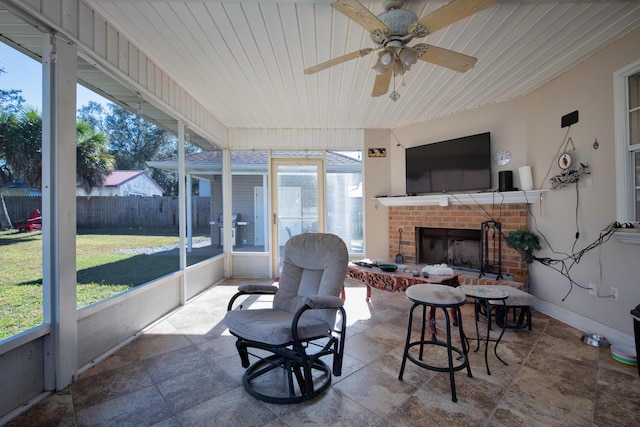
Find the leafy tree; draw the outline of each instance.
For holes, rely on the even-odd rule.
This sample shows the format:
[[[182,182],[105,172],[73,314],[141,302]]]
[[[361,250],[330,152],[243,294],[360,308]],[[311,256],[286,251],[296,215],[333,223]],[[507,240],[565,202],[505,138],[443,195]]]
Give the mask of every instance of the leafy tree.
[[[23,107],[24,99],[21,95],[22,90],[12,89],[0,89],[0,184],[11,182],[12,178],[12,174],[5,157],[6,147],[6,139],[5,134],[17,124],[16,115],[24,111]],[[0,75],[6,72],[4,68],[0,67]]]
[[[6,160],[4,152],[6,153],[8,137],[7,132],[15,126],[17,121],[15,115],[0,110],[0,183],[5,184],[12,181],[12,172]]]
[[[115,157],[117,170],[141,170],[146,169],[146,161],[156,159],[160,152],[165,151],[168,145],[173,144],[166,131],[134,114],[114,104],[108,104],[109,111],[105,111],[103,105],[92,102],[79,110],[79,116],[107,134],[110,140],[109,147],[111,152]]]
[[[41,152],[42,142],[42,118],[40,113],[35,110],[28,110],[17,117],[9,115],[4,122],[0,139],[2,143],[0,157],[6,162],[4,172],[8,180],[21,180],[31,186],[40,188],[42,181],[42,156]],[[86,190],[102,185],[107,176],[113,168],[114,158],[108,153],[107,142],[107,135],[94,130],[89,123],[83,120],[78,120],[76,124],[77,170],[77,177],[79,181]]]
[[[108,135],[110,140],[110,151],[116,158],[116,169],[123,170],[145,170],[164,191],[165,195],[178,195],[178,182],[176,174],[149,167],[146,162],[152,160],[162,160],[177,156],[177,137],[169,132],[135,114],[131,113],[115,104],[108,104],[106,110],[101,104],[91,101],[79,110],[79,117],[87,121]],[[196,152],[197,148],[189,145],[184,149],[188,152]]]
[[[21,94],[22,90],[12,89],[0,89],[0,110],[6,113],[17,114],[23,110],[23,106],[25,101]]]
[[[4,156],[6,150],[5,139],[5,133],[10,129],[16,125],[16,115],[23,111],[23,105],[25,101],[21,94],[22,90],[12,89],[0,89],[0,184],[11,182],[12,174],[10,169]],[[0,75],[5,72],[4,68],[0,68]],[[0,221],[1,224],[5,221]]]
[[[5,131],[15,125],[15,115],[1,111],[0,112],[0,184],[11,182],[11,171],[7,164],[5,157],[4,159],[5,145]],[[4,198],[0,190],[0,229],[4,230],[5,229],[12,228],[12,224],[9,216],[7,210]]]
[[[108,153],[108,136],[103,132],[96,132],[89,122],[81,119],[76,122],[77,169],[77,180],[86,192],[90,193],[92,189],[103,185],[106,178],[113,169],[115,163],[115,159],[112,155]]]
[[[29,109],[16,118],[15,121],[5,128],[3,133],[4,157],[11,180],[25,181],[28,185],[39,188],[41,185],[41,178],[42,160],[41,156],[42,136],[42,118],[39,112],[33,109]]]
[[[12,114],[17,114],[23,110],[23,106],[25,101],[21,94],[23,91],[16,89],[0,89],[0,111],[5,113]],[[4,68],[0,68],[0,75],[5,72]]]
[[[102,104],[94,101],[90,101],[85,105],[78,109],[78,114],[77,118],[87,121],[93,128],[104,133],[109,134],[105,126],[105,120],[107,113]]]

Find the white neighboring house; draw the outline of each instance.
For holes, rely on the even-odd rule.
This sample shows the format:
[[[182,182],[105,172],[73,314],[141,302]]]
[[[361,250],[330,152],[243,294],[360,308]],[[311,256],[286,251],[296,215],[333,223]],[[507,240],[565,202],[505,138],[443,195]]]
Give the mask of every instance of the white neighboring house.
[[[91,193],[87,194],[82,187],[77,186],[76,191],[76,196],[163,196],[163,189],[143,170],[115,170],[108,175],[103,185],[92,189]]]
[[[37,197],[41,196],[41,192],[39,188],[31,187],[27,184],[21,181],[13,181],[12,183],[0,185],[0,192],[5,196],[20,196]]]

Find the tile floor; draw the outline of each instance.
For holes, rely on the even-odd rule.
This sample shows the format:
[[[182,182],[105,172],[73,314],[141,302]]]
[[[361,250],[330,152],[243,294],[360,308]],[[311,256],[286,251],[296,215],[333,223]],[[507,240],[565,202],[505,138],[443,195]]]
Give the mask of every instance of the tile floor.
[[[243,371],[234,344],[222,322],[227,303],[239,282],[237,278],[210,289],[153,326],[108,358],[82,373],[72,386],[46,399],[10,422],[8,426],[193,426],[290,426],[313,425],[376,426],[612,426],[637,426],[640,421],[640,381],[637,368],[614,361],[607,350],[590,347],[580,342],[582,332],[537,312],[533,312],[533,330],[507,330],[497,352],[510,364],[506,367],[490,352],[489,361],[492,375],[487,375],[482,351],[470,353],[472,379],[463,370],[456,373],[458,403],[451,402],[448,374],[427,371],[408,362],[402,382],[398,380],[410,303],[403,294],[374,290],[370,302],[365,302],[365,286],[348,280],[346,305],[349,326],[342,377],[335,377],[329,391],[312,401],[295,405],[264,404],[248,395],[241,384]],[[468,335],[473,333],[472,304],[463,306],[463,324]]]

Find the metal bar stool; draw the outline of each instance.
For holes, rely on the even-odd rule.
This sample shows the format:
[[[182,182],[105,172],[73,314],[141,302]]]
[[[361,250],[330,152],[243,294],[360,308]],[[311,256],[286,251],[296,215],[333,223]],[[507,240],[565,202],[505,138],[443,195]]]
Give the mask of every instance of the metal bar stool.
[[[399,376],[399,380],[402,380],[407,359],[423,368],[440,372],[449,372],[452,396],[452,401],[457,403],[454,372],[466,368],[469,378],[472,375],[468,359],[468,349],[462,326],[462,319],[460,307],[465,304],[466,298],[464,294],[455,288],[444,285],[428,284],[419,284],[409,287],[406,291],[406,295],[413,303],[409,313],[407,337]],[[425,340],[425,334],[427,318],[427,306],[434,308],[441,308],[445,314],[446,330],[446,341]],[[423,362],[424,347],[428,345],[435,345],[447,348],[448,366],[439,366]],[[451,346],[451,323],[448,309],[452,309],[457,314],[459,334],[462,348]],[[417,307],[422,307],[422,323],[420,340],[411,341],[413,313]],[[417,358],[409,352],[410,348],[419,346],[419,354]],[[460,356],[456,359],[462,361],[454,366],[453,352]]]
[[[499,300],[489,300],[488,305],[495,305],[497,309],[495,317],[497,323],[504,319],[504,328],[511,329],[522,329],[527,328],[532,331],[531,307],[535,306],[537,302],[537,298],[531,294],[507,285],[493,285],[498,289],[507,292],[508,297],[504,302],[505,307],[503,307],[503,302]],[[510,310],[513,310],[513,323],[507,323],[508,314]],[[489,329],[491,326],[491,316],[488,317]],[[500,310],[506,310],[503,317],[499,312]],[[498,327],[503,327],[499,323]],[[486,306],[485,313],[486,315]]]

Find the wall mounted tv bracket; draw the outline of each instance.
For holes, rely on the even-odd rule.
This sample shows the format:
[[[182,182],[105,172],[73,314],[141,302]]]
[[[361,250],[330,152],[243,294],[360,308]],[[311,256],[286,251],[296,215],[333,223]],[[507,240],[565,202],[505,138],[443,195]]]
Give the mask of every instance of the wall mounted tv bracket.
[[[590,170],[589,166],[582,163],[580,163],[580,167],[576,169],[569,169],[564,171],[560,174],[550,178],[550,182],[553,189],[559,189],[564,187],[572,183],[578,182],[582,176],[590,174]]]

